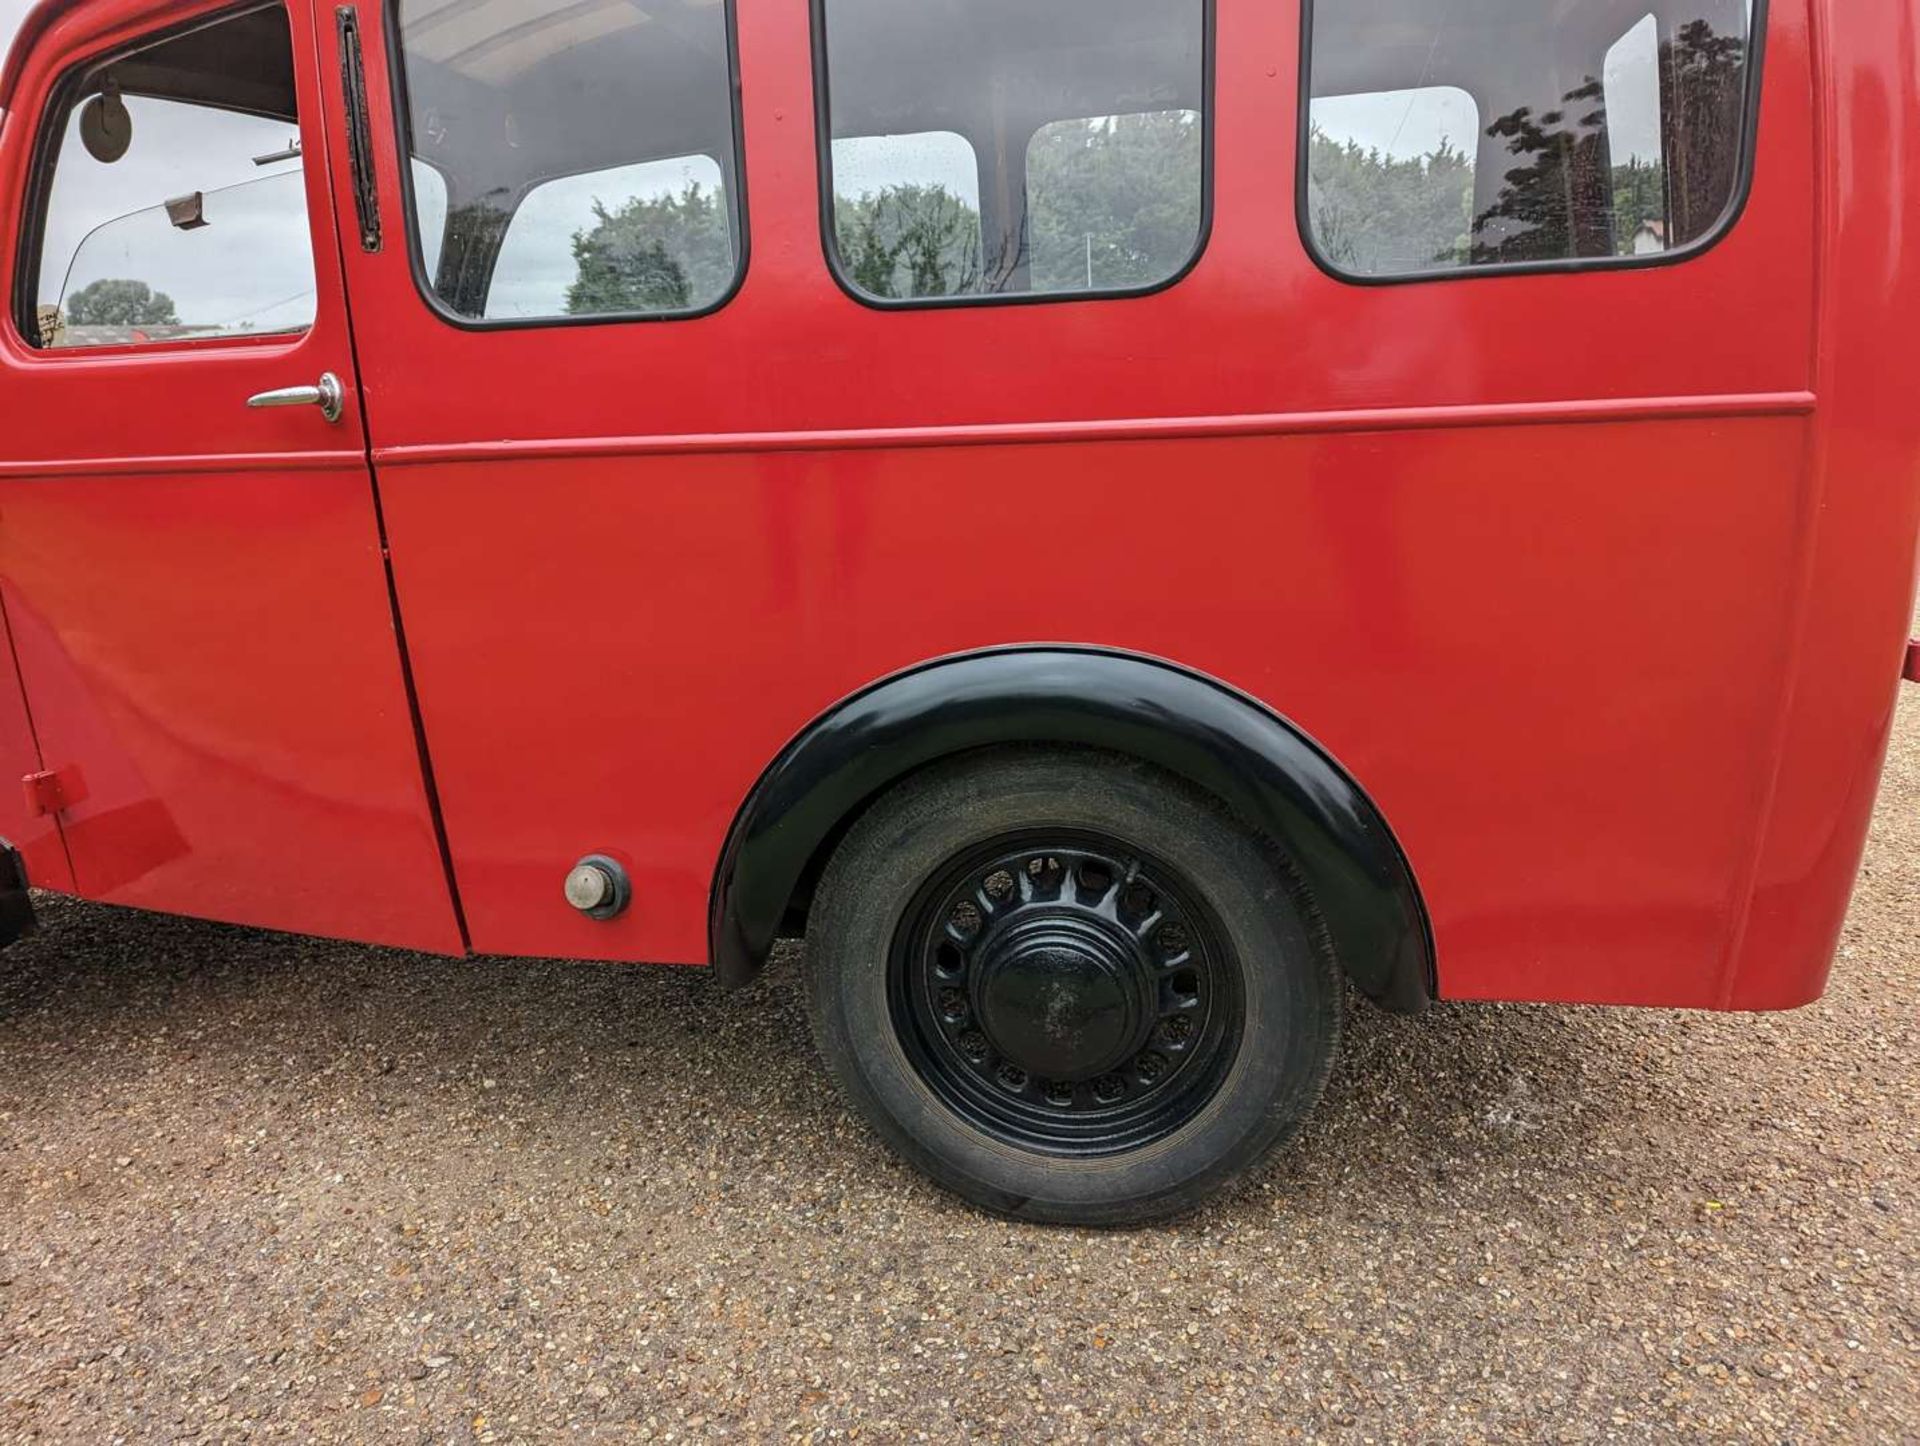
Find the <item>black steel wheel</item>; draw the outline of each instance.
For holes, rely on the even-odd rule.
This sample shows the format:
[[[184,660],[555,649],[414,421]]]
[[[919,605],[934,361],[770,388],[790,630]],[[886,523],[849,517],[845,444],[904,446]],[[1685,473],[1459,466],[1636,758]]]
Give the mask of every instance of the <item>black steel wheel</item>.
[[[993,839],[966,852],[932,879],[903,917],[890,962],[894,1029],[919,1076],[954,1112],[997,1140],[1047,1153],[1097,1155],[1134,1149],[1165,1137],[1190,1120],[1216,1091],[1239,1044],[1243,1018],[1239,966],[1206,908],[1173,868],[1109,835],[1039,831]]]
[[[842,840],[818,888],[809,931],[810,998],[816,1039],[850,1098],[899,1151],[943,1183],[989,1208],[1034,1219],[1130,1224],[1191,1207],[1290,1133],[1318,1096],[1336,1044],[1341,990],[1331,962],[1315,944],[1282,858],[1203,794],[1140,763],[1092,751],[1028,749],[970,756],[926,770],[881,798]]]

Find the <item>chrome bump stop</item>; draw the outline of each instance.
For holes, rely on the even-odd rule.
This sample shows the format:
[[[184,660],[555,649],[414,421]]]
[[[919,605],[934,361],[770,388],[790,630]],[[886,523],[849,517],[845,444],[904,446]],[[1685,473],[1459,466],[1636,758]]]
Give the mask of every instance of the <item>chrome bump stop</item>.
[[[610,920],[625,912],[631,901],[631,884],[625,868],[616,860],[601,854],[591,854],[580,859],[567,874],[564,883],[564,895],[568,904],[587,917],[598,920]]]

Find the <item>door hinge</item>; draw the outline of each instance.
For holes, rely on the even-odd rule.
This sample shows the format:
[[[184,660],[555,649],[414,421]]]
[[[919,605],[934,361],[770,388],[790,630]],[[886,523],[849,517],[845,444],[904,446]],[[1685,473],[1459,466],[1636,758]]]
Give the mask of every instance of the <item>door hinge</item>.
[[[66,768],[28,774],[22,779],[28,817],[39,817],[57,814],[85,800],[86,792],[76,769]]]

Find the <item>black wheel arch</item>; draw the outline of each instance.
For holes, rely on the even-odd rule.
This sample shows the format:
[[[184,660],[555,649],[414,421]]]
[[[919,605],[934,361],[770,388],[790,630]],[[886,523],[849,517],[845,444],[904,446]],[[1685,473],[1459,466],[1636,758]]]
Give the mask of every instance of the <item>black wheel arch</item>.
[[[994,649],[938,659],[885,678],[840,702],[803,730],[764,772],[734,819],[711,889],[710,948],[722,982],[739,986],[758,974],[791,912],[852,820],[887,787],[928,764],[976,749],[1023,744],[1078,745],[1139,758],[1180,776],[1220,800],[1242,821],[1277,843],[1305,885],[1338,963],[1363,993],[1389,1010],[1416,1013],[1436,996],[1431,934],[1413,871],[1379,811],[1352,777],[1303,731],[1260,702],[1204,674],[1149,656],[1089,647],[1051,645]]]

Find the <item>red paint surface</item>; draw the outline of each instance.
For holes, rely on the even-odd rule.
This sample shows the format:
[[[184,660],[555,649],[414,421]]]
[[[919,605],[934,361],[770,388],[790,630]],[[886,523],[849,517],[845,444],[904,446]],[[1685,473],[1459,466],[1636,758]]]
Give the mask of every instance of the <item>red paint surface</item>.
[[[83,892],[286,927],[458,947],[413,743],[356,422],[364,414],[454,872],[476,949],[605,959],[704,960],[708,891],[726,828],[762,768],[810,720],[874,678],[942,653],[1020,641],[1107,644],[1171,658],[1256,694],[1319,739],[1372,795],[1408,853],[1433,921],[1444,996],[1782,1008],[1818,995],[1853,878],[1888,732],[1920,534],[1920,428],[1904,352],[1920,309],[1902,202],[1920,191],[1920,117],[1907,7],[1774,0],[1753,197],[1728,239],[1702,257],[1662,269],[1350,287],[1320,273],[1301,246],[1292,210],[1298,8],[1221,0],[1214,235],[1189,278],[1146,299],[914,312],[866,310],[834,285],[821,254],[806,6],[786,0],[739,0],[752,266],[736,300],[701,320],[470,333],[442,323],[417,295],[400,235],[399,169],[381,27],[364,25],[387,247],[359,250],[344,173],[332,179],[363,394],[339,430],[304,412],[245,414],[240,397],[351,366],[339,288],[323,283],[320,326],[300,343],[71,360],[0,347],[0,413],[22,442],[0,462],[0,564],[43,749],[85,764],[93,814],[65,819]],[[11,197],[48,77],[139,7],[81,0],[24,66],[0,164]],[[345,148],[331,12],[299,4],[309,158]],[[574,916],[558,892],[565,868],[595,850],[631,866],[636,906],[610,926]]]
[[[73,880],[57,818],[37,808],[27,789],[0,786],[0,836],[18,849],[35,886],[64,890],[73,889]],[[0,581],[0,655],[0,771],[0,784],[44,773],[39,752],[14,661],[9,630],[5,628],[6,589]],[[0,513],[0,529],[5,529],[4,515]]]
[[[12,637],[45,768],[78,772],[87,796],[59,815],[78,891],[92,898],[280,928],[446,949],[462,947],[421,774],[390,609],[357,407],[335,428],[314,409],[248,411],[251,393],[354,371],[323,164],[309,164],[309,208],[317,218],[318,322],[303,338],[43,354],[26,348],[9,318],[0,328],[0,568]],[[50,85],[74,61],[180,19],[183,11],[115,3],[75,5],[44,29],[42,46],[27,58],[0,143],[0,189],[16,216],[32,137]],[[307,155],[323,161],[327,148],[307,16],[295,22]],[[0,272],[12,276],[18,236],[10,219],[0,240]]]

